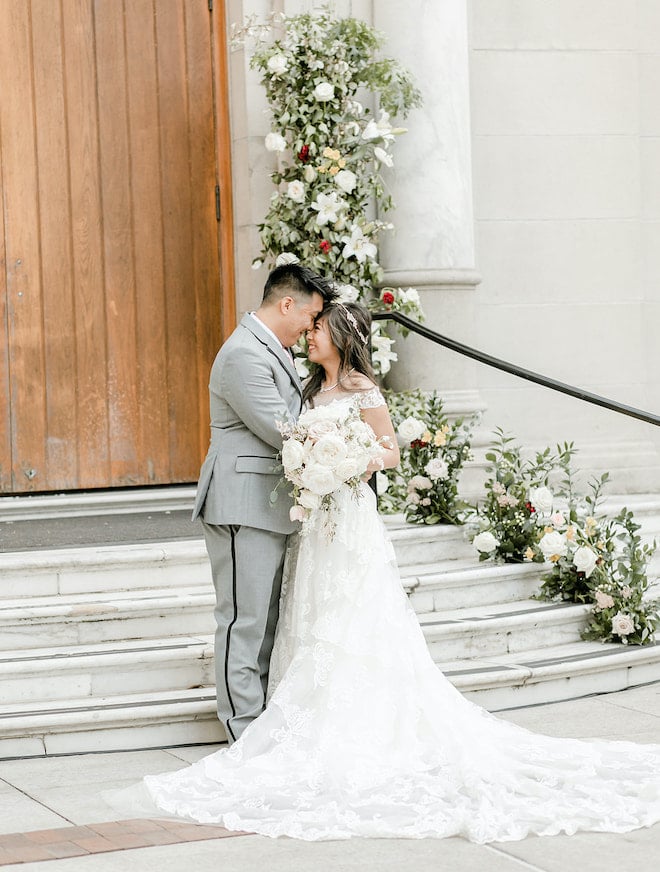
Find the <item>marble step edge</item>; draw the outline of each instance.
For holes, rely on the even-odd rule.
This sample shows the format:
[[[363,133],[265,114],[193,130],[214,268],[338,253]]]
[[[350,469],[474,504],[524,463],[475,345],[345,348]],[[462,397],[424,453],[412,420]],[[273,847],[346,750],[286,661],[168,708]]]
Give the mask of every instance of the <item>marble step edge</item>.
[[[452,676],[452,682],[466,697],[493,712],[587,697],[657,683],[660,675],[660,650],[658,646],[633,647],[619,646],[623,651],[591,655],[587,654],[580,658],[557,658],[553,663],[552,649],[548,649],[545,661],[518,676],[490,671],[470,681],[468,676]]]
[[[109,566],[127,566],[137,568],[150,568],[155,564],[170,563],[206,562],[207,555],[203,539],[185,539],[159,542],[94,546],[82,546],[70,548],[7,552],[0,553],[0,573],[23,571],[68,571],[80,569],[90,570],[105,569]]]
[[[85,621],[120,620],[138,616],[148,617],[185,609],[208,609],[211,615],[215,606],[215,595],[210,585],[185,587],[180,590],[173,588],[131,592],[123,591],[123,596],[91,594],[53,596],[45,598],[22,598],[5,602],[0,608],[0,633],[2,626],[35,623],[49,623],[65,620]],[[149,595],[140,596],[141,592]]]
[[[651,664],[660,664],[660,643],[643,646],[629,646],[615,643],[579,642],[528,650],[498,657],[471,658],[471,660],[437,663],[442,672],[458,689],[473,691],[514,684],[522,686],[560,677],[573,677],[578,674],[587,675],[611,670],[622,666],[629,667]],[[657,677],[660,681],[660,670]]]
[[[78,672],[90,674],[97,670],[142,667],[146,670],[154,666],[166,668],[169,663],[180,665],[184,662],[198,661],[204,664],[212,661],[214,655],[213,634],[201,634],[197,636],[170,637],[155,639],[131,640],[83,645],[57,646],[32,649],[16,649],[9,651],[0,651],[0,682],[18,674],[23,676]],[[0,684],[0,700],[3,689]]]
[[[118,724],[129,726],[140,721],[150,723],[163,719],[172,721],[206,716],[215,712],[215,687],[171,690],[101,697],[94,700],[82,699],[55,700],[33,703],[7,704],[0,713],[0,736],[4,737],[36,730],[77,730],[83,727],[96,729]]]
[[[460,609],[455,612],[424,614],[418,617],[424,634],[428,642],[465,636],[479,635],[479,632],[512,634],[517,631],[534,629],[543,630],[550,630],[555,627],[581,628],[591,610],[590,606],[578,604],[529,601],[524,600],[515,604],[517,608],[511,609],[509,604],[503,607],[485,606],[483,614],[476,608]]]
[[[192,485],[178,485],[167,487],[137,488],[128,490],[111,490],[41,495],[0,496],[0,521],[12,521],[115,514],[125,514],[154,511],[192,510],[196,487]]]

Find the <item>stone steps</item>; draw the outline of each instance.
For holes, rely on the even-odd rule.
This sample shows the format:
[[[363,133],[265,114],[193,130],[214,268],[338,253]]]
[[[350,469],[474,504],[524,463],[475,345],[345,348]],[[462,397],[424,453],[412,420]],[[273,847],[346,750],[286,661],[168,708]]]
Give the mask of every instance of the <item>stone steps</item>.
[[[214,598],[203,540],[173,541],[0,553],[0,758],[222,741],[222,730],[215,717],[212,648]],[[480,564],[461,527],[411,527],[395,517],[386,519],[407,590],[436,663],[468,697],[493,710],[605,692],[655,680],[660,676],[660,645],[643,649],[578,641],[589,608],[568,604],[550,604],[529,599],[538,588],[544,566]],[[168,511],[185,508],[193,492],[173,491],[115,499],[116,494],[97,497],[103,511],[119,514],[148,509]],[[91,495],[82,495],[69,504],[66,498],[27,498],[40,518],[51,510],[79,517],[95,508]],[[637,513],[647,539],[660,534],[660,497],[621,497]],[[23,501],[8,507],[0,499],[0,520],[29,517]]]
[[[30,649],[12,652],[0,652],[0,696],[3,712],[6,706],[36,701],[79,700],[134,693],[145,693],[176,688],[185,689],[213,685],[213,636],[173,636],[167,638],[88,645]]]

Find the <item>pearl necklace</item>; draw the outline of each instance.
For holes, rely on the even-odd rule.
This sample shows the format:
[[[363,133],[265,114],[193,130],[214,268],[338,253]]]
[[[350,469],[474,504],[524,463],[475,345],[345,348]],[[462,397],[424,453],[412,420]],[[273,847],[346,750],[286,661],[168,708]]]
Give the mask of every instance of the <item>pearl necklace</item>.
[[[319,388],[319,393],[327,392],[331,391],[339,385],[341,381],[341,377],[336,383],[328,387],[323,387]],[[346,374],[347,377],[349,375],[356,370],[353,368],[348,372]]]

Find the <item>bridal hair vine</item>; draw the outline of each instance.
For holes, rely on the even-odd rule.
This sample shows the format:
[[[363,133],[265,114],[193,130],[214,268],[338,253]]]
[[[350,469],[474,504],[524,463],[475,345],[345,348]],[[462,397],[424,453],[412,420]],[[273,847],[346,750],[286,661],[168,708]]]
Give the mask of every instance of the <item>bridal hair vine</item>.
[[[346,307],[343,303],[337,301],[336,305],[342,312],[363,344],[366,345],[368,341],[368,337],[365,336],[360,329],[356,317]]]

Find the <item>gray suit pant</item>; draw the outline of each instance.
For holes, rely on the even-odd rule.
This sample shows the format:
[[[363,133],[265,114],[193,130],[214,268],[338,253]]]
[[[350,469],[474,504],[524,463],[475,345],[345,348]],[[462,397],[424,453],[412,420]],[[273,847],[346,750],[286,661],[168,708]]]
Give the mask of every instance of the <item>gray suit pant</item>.
[[[218,717],[225,727],[229,744],[235,741],[252,721],[259,716],[265,707],[269,667],[278,616],[282,573],[287,540],[287,535],[245,526],[227,525],[212,525],[202,521],[216,593],[215,665]]]

